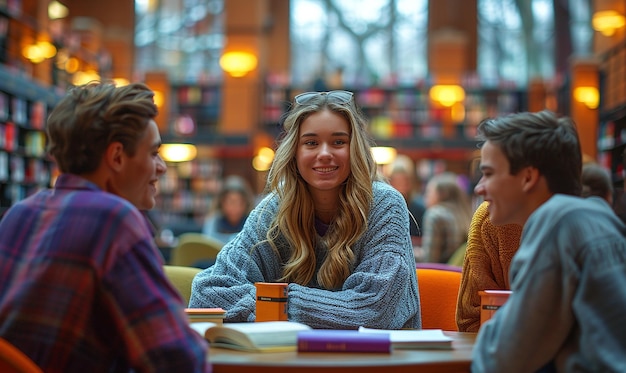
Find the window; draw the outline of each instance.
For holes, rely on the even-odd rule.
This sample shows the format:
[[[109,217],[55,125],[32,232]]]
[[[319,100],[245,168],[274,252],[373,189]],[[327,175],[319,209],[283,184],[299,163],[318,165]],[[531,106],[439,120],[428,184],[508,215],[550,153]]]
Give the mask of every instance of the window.
[[[427,76],[427,61],[426,57],[427,45],[427,0],[326,0],[291,0],[292,84],[298,86],[309,84],[333,84],[345,86],[366,86],[384,84],[388,82],[414,82]],[[336,77],[334,82],[320,81],[324,77]]]

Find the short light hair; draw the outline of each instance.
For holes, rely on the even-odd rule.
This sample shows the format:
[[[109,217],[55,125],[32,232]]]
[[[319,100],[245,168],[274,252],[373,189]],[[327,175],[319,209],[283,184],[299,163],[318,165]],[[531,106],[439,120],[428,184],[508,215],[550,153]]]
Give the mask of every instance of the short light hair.
[[[126,86],[118,87],[109,83],[95,82],[72,88],[56,106],[48,117],[46,129],[48,137],[48,153],[54,158],[61,172],[80,175],[95,171],[99,165],[108,145],[114,142],[120,142],[123,146],[124,152],[130,156],[135,154],[137,144],[151,119],[155,118],[158,112],[153,100],[154,93],[143,83],[134,83]]]
[[[537,113],[527,112],[518,113],[482,121],[478,127],[478,139],[489,141],[500,148],[509,162],[511,175],[517,174],[522,168],[530,166],[538,169],[542,176],[546,178],[548,187],[552,193],[560,193],[579,196],[581,192],[581,180],[582,158],[579,139],[575,123],[568,117],[559,117],[551,111],[545,110]]]

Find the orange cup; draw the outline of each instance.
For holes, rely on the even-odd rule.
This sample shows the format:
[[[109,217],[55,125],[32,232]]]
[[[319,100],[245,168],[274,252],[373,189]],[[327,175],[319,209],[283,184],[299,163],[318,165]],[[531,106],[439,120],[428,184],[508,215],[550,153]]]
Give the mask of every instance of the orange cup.
[[[493,316],[496,311],[507,301],[511,293],[511,290],[486,290],[482,291],[478,291],[481,299],[480,318],[480,325],[482,325]]]
[[[256,293],[256,322],[269,321],[288,321],[287,308],[287,283],[270,283],[258,282],[255,283]]]

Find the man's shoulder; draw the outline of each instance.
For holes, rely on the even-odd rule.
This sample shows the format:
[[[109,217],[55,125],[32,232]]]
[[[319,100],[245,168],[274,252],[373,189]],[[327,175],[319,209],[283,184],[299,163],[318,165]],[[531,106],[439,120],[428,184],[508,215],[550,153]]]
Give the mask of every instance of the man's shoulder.
[[[568,195],[556,194],[533,212],[525,225],[524,231],[531,228],[545,230],[565,225],[585,230],[595,225],[622,225],[609,205],[605,201],[598,197],[590,197],[586,198]]]
[[[115,221],[127,225],[136,226],[143,225],[147,220],[146,216],[129,201],[119,196],[103,191],[90,191],[81,190],[77,191],[70,191],[64,196],[65,202],[61,202],[57,207],[60,213],[72,219],[87,218],[95,222],[102,222]]]
[[[563,216],[575,212],[580,213],[585,211],[603,213],[611,212],[610,207],[598,197],[593,197],[585,198],[576,196],[561,194],[555,194],[536,210],[534,215],[541,216]]]
[[[140,210],[129,201],[119,196],[106,192],[98,192],[98,198],[91,198],[91,202],[89,205],[91,208],[117,215],[141,215]]]

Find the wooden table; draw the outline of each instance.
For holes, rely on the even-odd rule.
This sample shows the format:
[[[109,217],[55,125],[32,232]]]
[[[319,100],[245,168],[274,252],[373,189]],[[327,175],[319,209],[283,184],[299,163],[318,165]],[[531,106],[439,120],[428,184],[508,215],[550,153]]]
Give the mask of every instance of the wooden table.
[[[305,353],[291,352],[269,353],[251,353],[219,348],[210,348],[209,359],[213,365],[213,373],[237,373],[244,372],[267,373],[292,372],[343,372],[356,371],[360,373],[431,372],[470,372],[471,354],[477,333],[444,332],[454,338],[452,350],[393,350],[391,354],[355,353]]]

